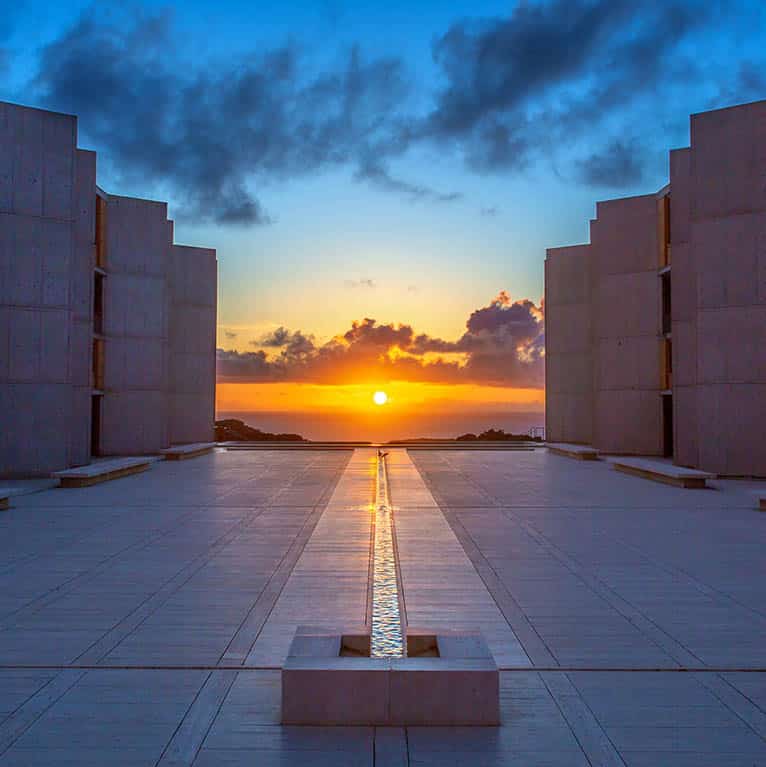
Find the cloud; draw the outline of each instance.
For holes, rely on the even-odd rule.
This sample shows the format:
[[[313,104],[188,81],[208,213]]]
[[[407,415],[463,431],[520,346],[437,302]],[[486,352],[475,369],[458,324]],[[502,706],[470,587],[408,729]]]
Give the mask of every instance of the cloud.
[[[244,353],[218,349],[218,377],[220,381],[255,382],[301,381],[327,384],[380,382],[396,380],[534,387],[542,386],[544,362],[544,328],[542,307],[529,300],[513,301],[507,292],[503,291],[486,305],[472,312],[466,322],[466,330],[457,341],[449,341],[418,333],[408,324],[381,324],[371,318],[353,322],[350,328],[320,346],[316,344],[313,337],[281,327],[261,339],[258,351]]]
[[[595,187],[622,188],[638,184],[644,181],[645,175],[643,156],[643,149],[634,142],[627,142],[620,140],[615,140],[602,152],[593,154],[584,160],[580,161],[580,174],[585,183]]]
[[[233,225],[270,224],[275,219],[262,200],[262,190],[272,183],[345,167],[355,180],[412,201],[446,205],[463,199],[460,191],[434,189],[422,180],[403,177],[400,170],[409,152],[454,156],[474,172],[516,174],[539,162],[551,162],[577,182],[618,187],[636,183],[652,153],[626,157],[623,136],[633,135],[642,115],[658,126],[679,110],[678,94],[702,107],[714,92],[717,107],[735,98],[764,96],[763,62],[755,54],[740,63],[730,53],[737,41],[757,39],[762,13],[759,3],[675,0],[524,0],[502,17],[458,20],[436,37],[432,50],[435,75],[416,79],[398,56],[370,57],[356,45],[330,58],[321,50],[322,66],[317,65],[309,49],[292,44],[266,49],[261,46],[217,60],[205,57],[189,62],[176,44],[180,34],[170,13],[90,11],[39,51],[36,74],[19,93],[23,101],[79,115],[83,138],[103,152],[100,159],[113,167],[116,180],[131,182],[170,197],[177,217]],[[727,44],[726,58],[706,60],[698,53],[711,29]],[[668,141],[651,134],[640,138],[664,147]]]
[[[172,187],[184,216],[227,224],[266,224],[272,221],[256,193],[260,182],[271,179],[293,178],[336,166],[359,164],[363,176],[370,177],[370,166],[361,160],[386,146],[389,154],[393,151],[395,130],[391,118],[406,99],[407,85],[400,61],[393,58],[364,59],[358,47],[351,48],[336,68],[318,72],[294,45],[236,56],[195,69],[178,65],[170,15],[141,15],[109,22],[91,11],[41,51],[38,73],[30,88],[45,106],[78,114],[84,135],[98,146],[124,177]],[[411,195],[438,200],[428,189],[379,178],[380,183]]]
[[[305,335],[300,331],[291,332],[282,325],[273,331],[264,335],[259,339],[250,343],[254,346],[269,348],[284,348],[294,353],[311,351],[314,347],[314,337],[310,335]]]
[[[493,207],[481,207],[480,212],[481,216],[486,217],[494,217],[498,215],[499,211],[497,207],[491,206]]]
[[[238,334],[235,332],[230,331],[226,330],[227,331],[224,331],[225,338],[229,340],[233,340],[237,338]]]
[[[367,161],[361,163],[353,177],[358,181],[367,181],[384,190],[402,195],[414,201],[428,200],[433,202],[446,203],[454,202],[462,199],[462,194],[457,192],[441,193],[421,184],[416,184],[394,177],[390,173],[380,161]]]
[[[366,279],[352,280],[348,279],[344,281],[345,287],[352,289],[358,289],[356,288],[367,289],[373,289],[377,286],[373,279]]]
[[[650,0],[551,0],[547,2],[520,2],[508,16],[489,20],[465,20],[454,24],[434,43],[433,56],[445,80],[434,107],[416,133],[460,149],[469,165],[479,172],[521,170],[538,156],[558,153],[582,137],[623,131],[631,116],[630,108],[645,98],[657,111],[658,95],[695,74],[697,53],[685,52],[683,43],[710,20],[714,3],[701,4],[687,0],[667,0],[661,4]]]

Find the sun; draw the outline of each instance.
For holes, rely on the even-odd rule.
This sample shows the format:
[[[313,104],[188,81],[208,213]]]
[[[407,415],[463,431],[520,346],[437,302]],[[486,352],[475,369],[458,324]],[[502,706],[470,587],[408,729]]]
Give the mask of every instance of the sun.
[[[386,404],[388,398],[386,393],[382,391],[376,391],[373,396],[373,400],[376,405],[380,406]]]

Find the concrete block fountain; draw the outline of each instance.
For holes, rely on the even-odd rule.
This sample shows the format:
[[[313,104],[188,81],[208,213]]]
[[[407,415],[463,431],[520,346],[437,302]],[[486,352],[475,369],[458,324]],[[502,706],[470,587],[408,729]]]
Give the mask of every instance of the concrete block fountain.
[[[388,497],[385,454],[378,452],[370,626],[334,628],[299,626],[295,634],[282,673],[282,723],[297,725],[363,725],[390,726],[463,725],[492,726],[499,724],[499,676],[497,666],[484,638],[478,630],[436,630],[404,628],[402,624],[401,595],[398,582],[392,512]]]

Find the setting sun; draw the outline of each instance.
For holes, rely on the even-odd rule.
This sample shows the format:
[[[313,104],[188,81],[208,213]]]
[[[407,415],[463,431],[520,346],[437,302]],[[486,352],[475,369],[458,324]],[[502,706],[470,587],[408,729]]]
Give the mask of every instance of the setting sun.
[[[388,398],[386,393],[382,391],[376,391],[373,396],[373,400],[376,405],[383,405],[387,403]]]

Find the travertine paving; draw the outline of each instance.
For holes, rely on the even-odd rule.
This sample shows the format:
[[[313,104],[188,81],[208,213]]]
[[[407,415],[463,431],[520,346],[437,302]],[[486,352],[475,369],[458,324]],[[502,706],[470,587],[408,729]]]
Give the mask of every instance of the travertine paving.
[[[361,627],[367,623],[371,537],[376,464],[375,451],[362,449],[355,451],[300,558],[296,564],[278,601],[247,659],[248,665],[280,667],[284,661],[297,626],[301,624],[345,628]]]
[[[361,451],[219,452],[181,463],[159,463],[143,474],[80,490],[51,490],[15,499],[16,508],[0,517],[0,765],[501,765],[748,765],[766,764],[766,516],[753,509],[752,494],[759,483],[715,482],[712,490],[682,490],[615,473],[606,463],[573,461],[544,452],[389,451],[390,487],[407,618],[411,625],[441,621],[482,627],[501,665],[502,726],[498,728],[300,728],[279,726],[279,664],[296,624],[366,622],[375,454]]]
[[[527,667],[531,663],[515,635],[479,576],[423,481],[406,450],[390,450],[387,457],[399,559],[403,585],[407,624],[416,628],[435,629],[481,629],[499,666]]]

